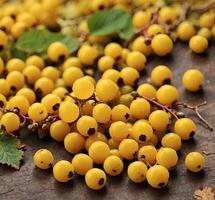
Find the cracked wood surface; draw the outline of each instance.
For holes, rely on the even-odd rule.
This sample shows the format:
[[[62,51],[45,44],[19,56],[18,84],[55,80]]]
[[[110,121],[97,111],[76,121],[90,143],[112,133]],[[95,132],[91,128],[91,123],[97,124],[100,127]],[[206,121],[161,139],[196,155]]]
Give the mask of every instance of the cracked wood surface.
[[[204,186],[212,186],[215,190],[215,134],[206,129],[201,126],[199,121],[193,112],[188,110],[186,115],[193,118],[198,123],[198,130],[194,140],[183,143],[183,147],[179,155],[180,159],[177,169],[172,172],[168,187],[161,190],[156,190],[151,188],[145,183],[138,185],[130,182],[127,177],[126,172],[118,177],[108,177],[108,183],[105,189],[97,192],[92,191],[87,188],[84,183],[84,178],[76,176],[72,182],[65,184],[58,183],[53,179],[51,170],[45,171],[40,170],[34,167],[32,160],[33,153],[40,148],[49,148],[53,153],[56,161],[63,159],[71,160],[72,156],[65,152],[63,145],[47,139],[43,140],[39,140],[36,135],[23,130],[21,134],[22,142],[26,144],[26,151],[23,165],[19,171],[14,170],[4,166],[0,165],[0,200],[19,200],[23,199],[28,200],[49,200],[74,199],[78,200],[87,199],[112,199],[135,200],[139,199],[156,200],[166,200],[170,199],[179,200],[189,200],[193,199],[192,195],[195,190]],[[215,116],[215,44],[211,45],[207,54],[201,55],[196,55],[190,52],[186,44],[176,43],[173,54],[167,58],[158,58],[152,57],[146,67],[147,70],[142,73],[142,80],[144,81],[149,77],[153,66],[160,64],[166,64],[174,71],[174,84],[180,89],[181,95],[180,101],[192,104],[198,104],[205,100],[209,103],[200,110],[205,118],[214,126]],[[186,69],[193,67],[199,68],[204,72],[206,80],[205,82],[204,91],[194,94],[185,91],[181,83],[181,77]],[[185,157],[186,153],[192,151],[196,151],[205,152],[206,164],[204,172],[193,174],[186,171],[183,161]]]

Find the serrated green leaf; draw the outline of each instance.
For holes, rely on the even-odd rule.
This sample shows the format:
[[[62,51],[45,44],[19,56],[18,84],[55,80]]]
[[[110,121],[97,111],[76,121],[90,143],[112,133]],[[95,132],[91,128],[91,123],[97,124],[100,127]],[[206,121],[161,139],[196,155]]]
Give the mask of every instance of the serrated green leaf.
[[[71,54],[72,53],[74,52],[78,49],[78,45],[77,41],[69,36],[65,36],[65,35],[59,33],[55,33],[51,32],[46,29],[39,29],[33,28],[23,34],[22,35],[18,40],[15,45],[18,51],[19,50],[27,53],[34,54],[39,54],[44,53],[46,52],[49,45],[54,42],[57,41],[63,42],[69,49]]]
[[[123,39],[128,39],[132,36],[133,32],[132,17],[128,12],[121,10],[113,9],[108,10],[100,11],[92,15],[88,18],[88,25],[90,32],[94,35],[100,36],[103,35],[109,35],[117,33]]]
[[[5,133],[1,133],[3,134],[0,134],[0,162],[1,164],[5,164],[13,168],[18,169],[20,168],[21,160],[23,159],[24,151],[19,149],[20,141],[16,138],[10,134]]]

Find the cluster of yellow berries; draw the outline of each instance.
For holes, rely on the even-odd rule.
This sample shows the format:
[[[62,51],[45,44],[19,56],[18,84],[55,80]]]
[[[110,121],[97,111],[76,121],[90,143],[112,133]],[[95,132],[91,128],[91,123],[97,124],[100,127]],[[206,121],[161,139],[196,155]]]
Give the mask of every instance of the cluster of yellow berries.
[[[173,41],[166,30],[167,26],[176,23],[178,16],[182,11],[180,6],[164,6],[157,13],[157,23],[149,24],[152,18],[152,8],[156,1],[135,0],[134,4],[140,7],[144,4],[150,7],[145,11],[140,10],[133,14],[133,26],[138,29],[150,24],[142,35],[134,38],[127,48],[116,42],[107,42],[100,51],[93,43],[107,41],[106,37],[88,36],[89,41],[81,45],[76,55],[71,56],[68,47],[60,42],[53,42],[47,49],[47,58],[53,65],[49,66],[46,61],[38,55],[31,55],[24,61],[15,57],[5,61],[0,57],[0,128],[9,133],[14,133],[26,124],[37,131],[46,130],[54,141],[63,142],[66,151],[74,155],[72,161],[61,160],[54,164],[54,158],[51,152],[45,149],[38,150],[35,154],[33,159],[36,166],[42,169],[47,169],[53,166],[53,175],[58,182],[69,182],[75,174],[85,176],[85,181],[88,187],[94,190],[98,190],[104,187],[107,181],[106,175],[115,176],[121,174],[124,168],[123,160],[130,161],[127,171],[129,179],[137,184],[146,180],[153,188],[161,188],[167,186],[170,175],[169,171],[175,168],[178,162],[177,152],[182,148],[182,140],[188,140],[196,134],[197,126],[191,118],[177,118],[174,124],[174,130],[170,133],[169,128],[173,116],[167,111],[179,100],[180,96],[178,89],[172,85],[173,73],[168,66],[160,65],[154,67],[151,73],[151,83],[137,84],[141,77],[140,72],[145,68],[150,55],[154,52],[157,56],[165,56],[171,53],[173,49]],[[16,40],[23,32],[37,24],[43,24],[49,26],[56,22],[57,8],[62,4],[62,0],[45,0],[41,1],[27,1],[23,4],[12,5],[8,4],[4,6],[0,16],[0,48],[4,49],[9,40],[7,33],[11,34]],[[182,21],[177,28],[176,33],[180,40],[189,42],[190,48],[197,53],[202,53],[207,49],[210,38],[215,36],[215,14],[209,11],[200,16],[199,23],[201,28],[198,32],[193,24],[189,21]],[[195,92],[201,89],[204,83],[204,76],[199,69],[188,69],[182,77],[182,83],[188,91]],[[185,159],[185,167],[192,172],[200,172],[204,167],[205,161],[203,156],[197,152],[190,152]],[[128,7],[127,1],[119,0],[108,1],[102,0],[92,0],[93,11],[103,9],[113,5]],[[82,21],[80,26],[87,32],[86,21]],[[101,74],[97,77],[94,73],[92,66]],[[101,165],[101,168],[94,168],[94,164]],[[162,107],[168,110],[159,109]],[[84,149],[88,153],[83,153]]]

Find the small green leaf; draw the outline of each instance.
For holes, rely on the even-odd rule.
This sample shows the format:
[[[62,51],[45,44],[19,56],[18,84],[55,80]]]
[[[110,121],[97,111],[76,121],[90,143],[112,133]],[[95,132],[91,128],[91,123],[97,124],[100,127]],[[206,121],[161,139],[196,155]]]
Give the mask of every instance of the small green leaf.
[[[71,54],[72,53],[75,52],[78,48],[78,44],[76,40],[68,36],[63,35],[59,33],[55,33],[51,32],[46,29],[40,29],[32,28],[21,36],[16,43],[16,48],[21,51],[32,54],[37,54],[44,53],[46,52],[49,45],[54,42],[57,41],[63,42],[69,49]]]
[[[0,162],[1,164],[5,164],[13,168],[18,169],[19,169],[21,164],[21,160],[23,159],[24,153],[22,149],[21,151],[19,147],[20,145],[20,141],[16,138],[10,134],[5,133],[1,133],[0,136]]]
[[[120,38],[128,40],[132,37],[134,32],[133,29],[133,25],[131,20],[128,20],[127,24],[124,28],[120,30],[119,34]]]
[[[128,39],[132,36],[133,32],[132,17],[128,12],[121,10],[113,9],[108,10],[100,11],[90,16],[88,20],[88,24],[90,32],[94,35],[100,36],[103,35],[109,35],[117,33],[123,39]]]

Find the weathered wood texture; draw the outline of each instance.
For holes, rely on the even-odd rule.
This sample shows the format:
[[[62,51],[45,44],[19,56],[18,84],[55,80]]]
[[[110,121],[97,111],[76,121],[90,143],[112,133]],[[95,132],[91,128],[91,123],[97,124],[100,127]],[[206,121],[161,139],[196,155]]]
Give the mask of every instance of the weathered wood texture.
[[[33,134],[26,132],[21,133],[22,141],[28,146],[25,155],[24,163],[19,172],[0,165],[0,200],[35,200],[74,199],[78,200],[85,199],[100,199],[135,200],[140,199],[157,200],[155,199],[166,200],[170,199],[179,200],[188,200],[193,199],[192,195],[195,189],[210,185],[215,189],[215,154],[206,155],[206,166],[204,172],[197,174],[188,173],[185,168],[183,161],[186,153],[192,151],[205,151],[209,153],[215,153],[215,133],[209,131],[198,124],[198,130],[194,140],[184,143],[183,148],[180,154],[180,162],[176,169],[172,174],[168,187],[161,190],[155,190],[151,188],[145,183],[138,185],[130,182],[125,173],[121,176],[117,177],[108,177],[108,183],[105,189],[98,192],[91,191],[85,186],[83,178],[77,177],[71,182],[67,184],[62,184],[58,183],[53,179],[51,171],[43,171],[35,168],[32,162],[32,156],[35,151],[40,148],[48,148],[54,153],[55,161],[62,159],[66,159],[71,160],[72,156],[65,152],[62,145],[50,140],[40,140]],[[215,120],[215,45],[211,46],[207,54],[201,55],[196,55],[191,52],[185,44],[176,43],[172,56],[165,58],[152,57],[147,65],[146,73],[143,74],[143,81],[149,76],[152,68],[158,64],[167,64],[174,71],[174,84],[180,89],[181,95],[181,101],[193,104],[207,100],[208,104],[200,110],[210,123],[214,124]],[[184,71],[193,67],[201,69],[204,73],[206,78],[206,82],[204,87],[204,91],[197,94],[192,94],[184,90],[181,84],[181,77]],[[200,122],[189,110],[188,115],[194,117],[195,122]]]

